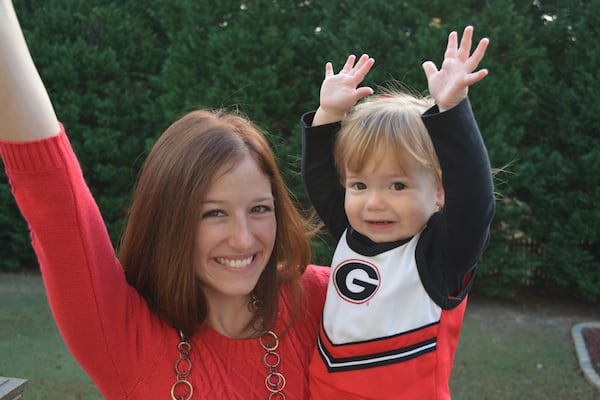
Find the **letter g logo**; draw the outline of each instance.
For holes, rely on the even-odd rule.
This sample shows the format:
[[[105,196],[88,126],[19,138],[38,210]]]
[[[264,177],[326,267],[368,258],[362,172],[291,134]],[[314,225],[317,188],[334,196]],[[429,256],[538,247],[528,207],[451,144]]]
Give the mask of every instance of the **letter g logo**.
[[[338,264],[333,273],[336,288],[341,297],[352,303],[363,303],[371,299],[378,289],[380,282],[380,275],[378,270],[373,264],[368,264],[361,260],[351,259]]]

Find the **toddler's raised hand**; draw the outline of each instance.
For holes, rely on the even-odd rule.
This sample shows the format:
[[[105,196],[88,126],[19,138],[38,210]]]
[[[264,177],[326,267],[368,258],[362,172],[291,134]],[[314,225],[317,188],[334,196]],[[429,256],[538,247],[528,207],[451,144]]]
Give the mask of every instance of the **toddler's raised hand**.
[[[346,115],[347,111],[363,97],[373,93],[373,89],[369,87],[358,87],[366,75],[374,64],[374,59],[364,54],[356,61],[355,55],[350,55],[347,59],[345,64],[338,74],[334,73],[332,64],[328,62],[325,68],[325,77],[320,90],[320,105],[313,120],[313,125],[319,125],[332,122],[340,121]]]
[[[467,26],[464,30],[462,38],[458,47],[458,36],[456,32],[449,33],[447,48],[444,55],[444,59],[440,71],[432,61],[427,61],[422,65],[428,80],[429,92],[442,112],[455,106],[467,96],[469,86],[483,79],[488,73],[487,69],[475,70],[484,56],[490,39],[482,38],[471,55],[473,26]]]

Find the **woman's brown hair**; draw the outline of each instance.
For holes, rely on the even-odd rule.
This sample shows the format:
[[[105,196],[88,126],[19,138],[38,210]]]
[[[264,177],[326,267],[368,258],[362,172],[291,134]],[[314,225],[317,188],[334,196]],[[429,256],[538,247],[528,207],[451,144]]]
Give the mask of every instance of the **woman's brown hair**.
[[[208,311],[205,297],[193,265],[194,244],[200,207],[214,174],[222,168],[230,167],[247,155],[251,156],[270,181],[274,199],[277,229],[274,250],[253,292],[265,305],[249,324],[254,324],[262,317],[266,328],[271,327],[277,317],[279,288],[282,283],[290,284],[294,301],[294,314],[299,308],[300,278],[311,258],[310,237],[312,230],[308,221],[301,216],[279,172],[275,157],[265,137],[255,125],[241,114],[225,111],[196,110],[187,114],[172,124],[158,139],[141,169],[120,250],[120,260],[125,270],[127,280],[145,299],[150,307],[174,327],[180,330],[189,338],[205,320]]]

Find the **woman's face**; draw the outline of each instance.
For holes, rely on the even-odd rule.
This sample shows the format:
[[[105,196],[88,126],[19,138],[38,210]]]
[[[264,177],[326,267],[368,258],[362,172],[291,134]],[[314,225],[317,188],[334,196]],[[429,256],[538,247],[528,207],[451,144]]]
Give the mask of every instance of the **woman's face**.
[[[201,282],[206,295],[210,298],[227,297],[245,297],[253,290],[273,251],[276,235],[275,205],[270,181],[249,155],[230,168],[224,168],[216,173],[209,187],[202,205],[197,228],[195,248],[195,271]]]

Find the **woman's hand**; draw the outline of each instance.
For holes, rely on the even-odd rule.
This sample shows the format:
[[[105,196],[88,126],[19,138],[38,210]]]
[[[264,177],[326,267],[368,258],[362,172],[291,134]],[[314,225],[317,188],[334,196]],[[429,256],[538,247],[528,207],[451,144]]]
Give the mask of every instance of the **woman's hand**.
[[[0,138],[10,141],[27,141],[39,139],[57,134],[61,131],[48,95],[31,57],[11,1],[7,0],[0,0]]]

